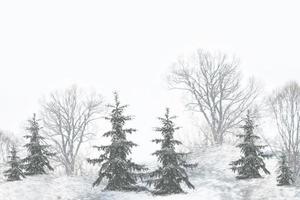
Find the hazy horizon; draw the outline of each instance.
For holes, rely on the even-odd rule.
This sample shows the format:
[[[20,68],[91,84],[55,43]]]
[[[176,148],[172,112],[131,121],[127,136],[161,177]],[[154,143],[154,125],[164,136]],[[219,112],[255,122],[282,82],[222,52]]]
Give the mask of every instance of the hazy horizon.
[[[165,78],[172,64],[178,57],[190,55],[199,48],[215,52],[219,51],[237,57],[241,62],[240,68],[245,79],[253,76],[264,85],[266,93],[290,80],[299,81],[298,75],[300,62],[297,56],[300,43],[300,30],[297,26],[300,17],[295,0],[284,4],[279,1],[253,1],[249,2],[229,1],[155,1],[148,2],[136,1],[115,1],[105,2],[93,1],[86,3],[75,1],[51,1],[51,3],[38,1],[20,1],[18,5],[10,1],[0,2],[0,65],[2,70],[0,84],[2,95],[0,102],[0,129],[13,132],[17,135],[25,134],[23,128],[26,121],[32,114],[39,111],[39,101],[43,96],[47,96],[51,91],[64,89],[73,84],[88,90],[93,90],[104,96],[107,104],[111,101],[113,91],[118,90],[122,102],[130,105],[128,113],[136,116],[132,124],[138,130],[137,141],[153,139],[153,127],[158,125],[157,117],[162,115],[166,106],[170,107],[172,113],[178,116],[177,124],[186,130],[194,129],[190,124],[189,113],[185,109],[180,92],[168,90]],[[34,5],[40,5],[38,10]]]

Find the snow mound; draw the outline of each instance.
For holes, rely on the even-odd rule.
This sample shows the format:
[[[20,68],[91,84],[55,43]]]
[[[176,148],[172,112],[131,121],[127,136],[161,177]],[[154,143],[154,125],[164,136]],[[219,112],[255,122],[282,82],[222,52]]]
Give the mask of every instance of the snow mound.
[[[267,159],[265,160],[267,168],[271,173],[270,175],[265,175],[262,171],[263,178],[248,180],[239,180],[235,179],[235,175],[230,168],[230,162],[239,158],[240,154],[239,149],[230,145],[225,145],[217,147],[212,147],[202,151],[197,150],[194,156],[199,165],[197,170],[193,173],[192,180],[198,189],[198,190],[203,187],[211,190],[222,199],[231,200],[231,199],[238,200],[293,200],[300,199],[300,187],[284,186],[280,187],[275,184],[277,184],[276,180],[277,162],[276,158]]]
[[[28,177],[22,181],[14,182],[0,182],[0,200],[97,200],[132,200],[136,199],[149,200],[200,200],[198,199],[220,200],[296,200],[300,199],[300,188],[296,187],[280,187],[276,186],[276,167],[277,162],[275,157],[265,161],[267,166],[272,175],[264,175],[265,178],[249,180],[236,180],[235,175],[230,169],[229,163],[239,157],[239,150],[233,146],[227,145],[196,150],[192,156],[192,162],[198,162],[198,167],[190,172],[191,176],[190,180],[195,186],[195,190],[191,190],[184,188],[187,193],[168,196],[154,196],[146,192],[134,193],[136,192],[102,192],[103,186],[92,188],[92,182],[97,178],[93,176],[77,177],[72,177],[49,175],[44,175],[32,177]]]

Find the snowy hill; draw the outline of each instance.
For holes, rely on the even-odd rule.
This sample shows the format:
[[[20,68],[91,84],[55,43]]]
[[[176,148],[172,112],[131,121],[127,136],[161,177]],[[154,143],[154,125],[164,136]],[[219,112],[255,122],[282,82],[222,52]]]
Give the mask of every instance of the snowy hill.
[[[224,200],[280,200],[293,200],[300,199],[300,188],[294,187],[280,187],[276,186],[276,176],[275,172],[277,162],[275,158],[270,159],[266,161],[267,167],[270,171],[272,175],[264,175],[264,178],[252,180],[236,180],[235,176],[229,168],[228,164],[239,156],[239,150],[231,146],[225,145],[223,146],[210,148],[204,151],[198,152],[193,155],[195,161],[199,164],[198,168],[191,172],[191,181],[195,186],[195,190],[189,190],[185,188],[187,194],[183,194],[168,196],[153,196],[149,193],[143,192],[139,193],[131,192],[127,193],[117,192],[101,192],[102,187],[98,187],[92,188],[91,184],[96,177],[60,177],[52,175],[46,175],[26,178],[24,181],[14,182],[0,182],[0,199],[3,200],[92,200],[128,200],[132,199],[155,200],[180,200],[195,199]]]

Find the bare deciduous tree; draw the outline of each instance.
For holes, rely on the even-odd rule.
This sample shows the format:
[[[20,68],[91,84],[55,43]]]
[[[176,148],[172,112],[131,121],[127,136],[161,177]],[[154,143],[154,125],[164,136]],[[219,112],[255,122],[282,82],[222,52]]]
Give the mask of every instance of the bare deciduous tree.
[[[6,132],[0,131],[0,161],[4,163],[5,162],[7,161],[7,157],[9,152],[10,152],[10,147],[19,143],[19,141],[12,133],[8,132]]]
[[[286,154],[289,163],[293,169],[294,175],[298,176],[300,172],[300,157],[299,153],[300,143],[300,86],[295,82],[290,82],[280,89],[274,91],[272,95],[268,99],[268,101],[273,118],[274,117],[281,140],[281,145],[283,150]]]
[[[90,94],[88,95],[83,93],[75,86],[74,86],[62,92],[55,92],[50,95],[50,99],[42,101],[42,110],[41,114],[43,118],[44,132],[48,139],[52,140],[56,153],[56,161],[60,163],[64,166],[67,175],[73,174],[76,161],[82,143],[90,139],[92,134],[89,129],[92,122],[99,118],[99,115],[102,111],[102,97]]]
[[[177,89],[185,91],[190,98],[190,102],[186,106],[193,111],[200,112],[204,118],[210,129],[212,135],[213,143],[222,144],[224,140],[224,135],[240,124],[240,116],[246,111],[256,98],[258,94],[258,88],[252,79],[246,87],[241,87],[241,76],[238,70],[239,63],[234,59],[229,59],[226,55],[221,53],[214,55],[208,52],[204,52],[199,49],[192,58],[187,60],[181,59],[176,62],[174,68],[169,77],[169,82],[172,89]]]

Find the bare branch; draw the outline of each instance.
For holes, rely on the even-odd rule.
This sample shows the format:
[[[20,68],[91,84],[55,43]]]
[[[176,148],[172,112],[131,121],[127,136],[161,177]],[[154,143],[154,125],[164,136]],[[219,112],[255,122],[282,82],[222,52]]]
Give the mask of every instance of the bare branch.
[[[300,133],[300,86],[295,82],[290,82],[280,89],[274,91],[272,95],[268,99],[268,103],[270,111],[276,123],[278,132],[281,139],[282,150],[286,155],[290,164],[293,168],[296,176],[300,173],[300,158],[299,151],[300,137],[299,139]]]
[[[226,55],[221,53],[214,55],[199,49],[192,59],[184,60],[179,60],[174,64],[174,68],[169,77],[170,88],[175,89],[182,90],[191,97],[192,101],[187,104],[188,108],[194,111],[200,112],[209,126],[215,143],[223,144],[224,135],[240,124],[240,116],[248,109],[259,94],[259,90],[254,81],[250,81],[247,87],[243,88],[241,85],[241,76],[238,70],[239,63],[234,59],[229,59]]]
[[[44,133],[53,143],[57,152],[57,161],[61,163],[65,168],[67,175],[73,174],[77,156],[81,147],[82,143],[89,140],[93,134],[88,130],[92,122],[100,118],[100,114],[103,110],[103,102],[101,97],[90,94],[91,95],[86,95],[75,86],[72,87],[63,91],[51,93],[48,101],[44,100],[42,103],[42,114],[44,126]]]

